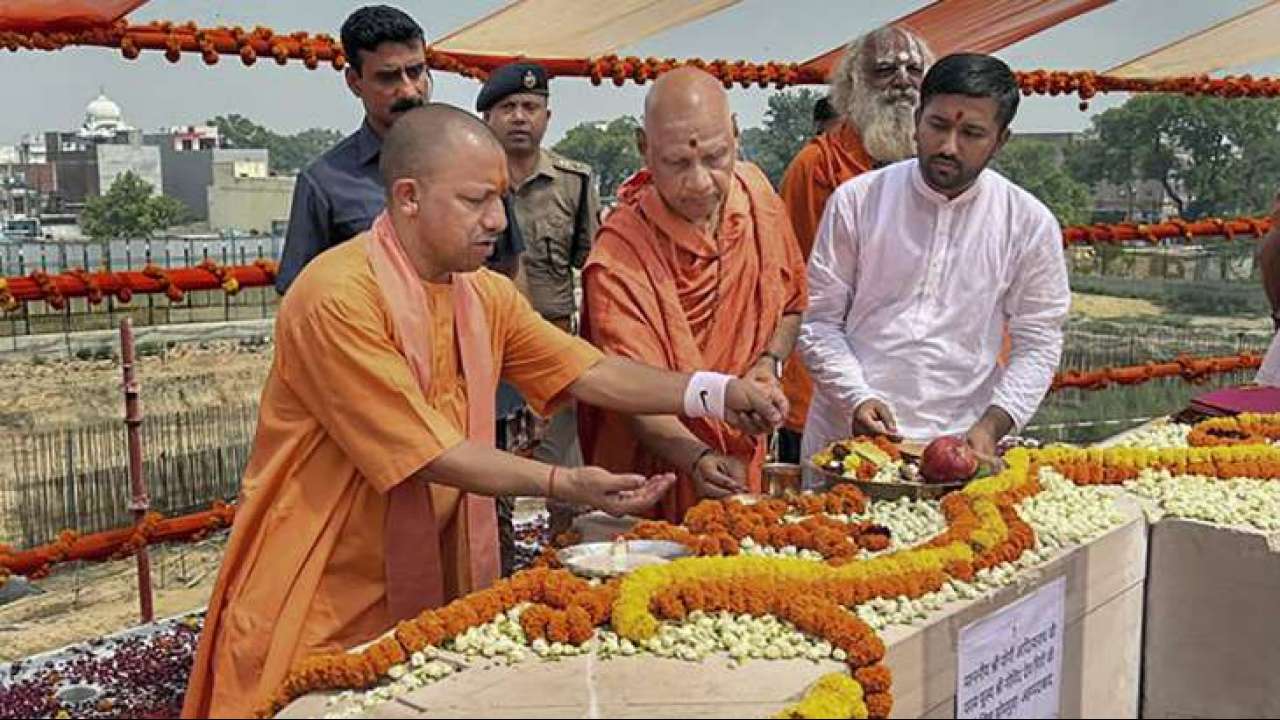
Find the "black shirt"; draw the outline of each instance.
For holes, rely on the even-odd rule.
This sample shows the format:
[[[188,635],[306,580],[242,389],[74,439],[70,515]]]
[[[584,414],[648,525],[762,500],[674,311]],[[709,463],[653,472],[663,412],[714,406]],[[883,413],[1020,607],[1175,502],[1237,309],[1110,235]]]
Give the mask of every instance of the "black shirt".
[[[308,262],[324,251],[369,229],[385,206],[385,191],[379,166],[381,140],[366,123],[307,166],[297,177],[285,242],[276,281],[277,291],[283,294]],[[524,245],[509,197],[503,197],[507,218],[507,230],[499,239],[488,262],[491,268],[510,266],[510,261],[524,251]]]

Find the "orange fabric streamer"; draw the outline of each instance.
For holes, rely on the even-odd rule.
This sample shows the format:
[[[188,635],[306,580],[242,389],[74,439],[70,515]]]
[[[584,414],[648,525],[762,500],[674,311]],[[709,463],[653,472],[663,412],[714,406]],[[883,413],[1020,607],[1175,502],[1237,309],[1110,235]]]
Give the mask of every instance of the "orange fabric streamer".
[[[110,25],[148,0],[6,0],[0,19],[0,30],[14,31],[43,32],[79,30]]]

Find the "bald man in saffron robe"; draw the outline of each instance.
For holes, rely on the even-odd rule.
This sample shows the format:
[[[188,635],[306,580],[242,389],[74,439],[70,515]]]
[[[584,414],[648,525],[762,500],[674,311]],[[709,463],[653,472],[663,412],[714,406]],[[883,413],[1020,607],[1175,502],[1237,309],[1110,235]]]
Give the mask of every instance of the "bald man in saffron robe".
[[[737,130],[723,86],[702,70],[683,68],[665,74],[650,88],[638,141],[646,165],[599,232],[583,273],[584,301],[583,335],[606,353],[673,370],[710,369],[749,380],[764,387],[778,388],[781,367],[792,351],[807,296],[803,260],[781,201],[759,168],[737,159]],[[675,522],[700,498],[759,491],[767,443],[710,419],[678,419],[672,416],[626,416],[590,407],[579,420],[585,458],[608,469],[676,473],[677,483],[658,504],[659,516]]]
[[[183,717],[247,717],[267,702],[296,663],[313,653],[340,651],[370,641],[409,617],[490,584],[498,575],[497,527],[492,495],[540,495],[624,515],[651,507],[675,478],[612,473],[595,467],[557,468],[494,450],[494,394],[500,378],[513,383],[539,412],[547,413],[571,398],[628,413],[700,412],[695,400],[710,395],[711,414],[746,432],[764,432],[781,419],[784,400],[746,381],[708,373],[682,375],[607,356],[542,319],[507,278],[480,268],[507,223],[502,201],[507,185],[507,164],[502,145],[482,121],[454,107],[430,105],[406,112],[389,132],[380,158],[388,205],[369,231],[320,255],[303,270],[279,309],[273,365],[263,393],[257,432],[242,488],[242,499],[209,608],[184,702]]]

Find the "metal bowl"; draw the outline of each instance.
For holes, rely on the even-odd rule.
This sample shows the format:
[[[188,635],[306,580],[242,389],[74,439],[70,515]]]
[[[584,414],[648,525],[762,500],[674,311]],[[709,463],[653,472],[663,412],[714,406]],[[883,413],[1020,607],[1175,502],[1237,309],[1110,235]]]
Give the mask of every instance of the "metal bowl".
[[[664,562],[683,557],[691,556],[693,552],[689,547],[676,542],[652,540],[630,540],[623,542],[600,542],[579,544],[562,549],[557,552],[557,558],[563,566],[576,574],[587,577],[610,577],[630,572],[626,569],[604,568],[586,565],[581,561],[590,557],[611,557],[616,545],[624,545],[628,554],[656,556]]]

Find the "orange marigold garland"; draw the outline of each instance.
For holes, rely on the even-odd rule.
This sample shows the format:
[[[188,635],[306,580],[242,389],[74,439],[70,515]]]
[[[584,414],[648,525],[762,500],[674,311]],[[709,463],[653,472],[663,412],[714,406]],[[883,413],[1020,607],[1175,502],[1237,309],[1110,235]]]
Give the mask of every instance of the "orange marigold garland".
[[[160,286],[161,290],[171,302],[177,303],[182,301],[184,294],[182,290],[173,283],[168,273],[159,267],[153,264],[147,264],[142,271],[145,276],[154,280]]]
[[[679,526],[659,521],[641,521],[622,537],[626,539],[666,540],[683,544],[693,549],[700,556],[736,555],[741,551],[741,542],[748,538],[760,545],[776,547],[793,546],[799,549],[816,551],[828,559],[846,559],[854,557],[860,549],[875,551],[886,549],[890,543],[889,529],[870,523],[843,523],[820,514],[858,514],[866,511],[868,498],[853,484],[840,484],[827,493],[795,496],[789,500],[767,499],[747,505],[736,500],[704,500],[687,511],[684,524]],[[785,522],[783,518],[792,509],[811,516],[797,523]]]
[[[29,276],[38,286],[43,299],[49,306],[55,310],[63,310],[67,305],[66,300],[57,285],[50,277],[47,273],[42,270],[36,270],[31,272]]]
[[[233,295],[237,294],[240,288],[240,283],[226,268],[220,265],[212,259],[206,257],[197,267],[205,270],[214,276],[218,281],[224,292],[228,295]]]
[[[6,313],[15,311],[22,306],[14,297],[10,291],[7,279],[0,277],[0,310]]]

